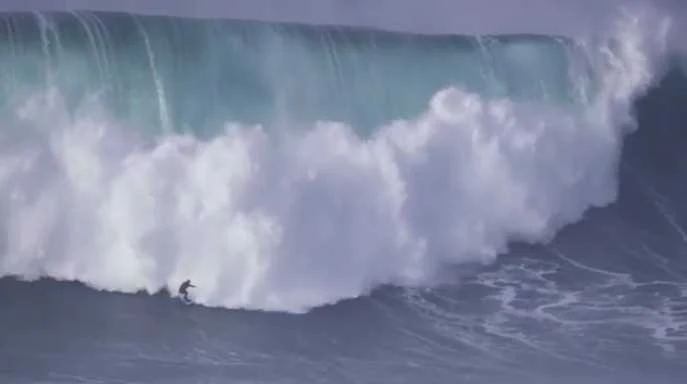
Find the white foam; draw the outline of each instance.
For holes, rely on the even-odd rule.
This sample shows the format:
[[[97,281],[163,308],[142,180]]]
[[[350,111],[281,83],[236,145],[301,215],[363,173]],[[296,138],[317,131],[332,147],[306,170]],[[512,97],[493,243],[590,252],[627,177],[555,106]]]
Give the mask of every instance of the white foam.
[[[99,289],[131,292],[142,289],[152,292],[166,287],[173,291],[188,276],[199,286],[192,290],[196,300],[206,305],[296,311],[363,294],[382,283],[419,284],[431,282],[435,270],[447,262],[492,261],[514,239],[545,242],[562,226],[579,219],[588,207],[612,203],[616,193],[616,167],[632,99],[651,84],[655,43],[646,39],[655,32],[632,18],[621,24],[613,46],[603,54],[588,46],[604,85],[587,109],[569,110],[541,103],[524,104],[503,100],[489,101],[455,87],[438,91],[421,117],[380,127],[374,137],[364,141],[343,123],[321,122],[307,130],[272,130],[228,124],[224,133],[206,142],[183,136],[169,136],[150,144],[114,122],[95,99],[85,104],[73,117],[66,113],[59,92],[53,88],[27,101],[0,132],[0,224],[7,235],[0,258],[0,275],[43,276],[81,281]]]

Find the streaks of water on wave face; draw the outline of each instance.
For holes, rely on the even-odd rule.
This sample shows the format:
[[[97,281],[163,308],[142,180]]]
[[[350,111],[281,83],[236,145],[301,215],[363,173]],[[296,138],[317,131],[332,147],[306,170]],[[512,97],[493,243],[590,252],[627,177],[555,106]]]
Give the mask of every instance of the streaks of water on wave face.
[[[557,249],[549,248],[553,257],[547,259],[519,258],[514,262],[505,262],[497,268],[465,280],[460,288],[420,290],[405,290],[404,299],[412,310],[431,331],[425,331],[422,337],[435,343],[440,340],[454,348],[471,348],[476,361],[483,357],[503,364],[504,372],[523,360],[532,359],[551,361],[552,369],[558,364],[571,364],[584,367],[611,370],[633,358],[646,356],[678,360],[676,354],[687,340],[687,283],[679,280],[636,281],[632,275],[596,267],[574,259]],[[654,253],[653,258],[660,259],[660,255]],[[641,247],[632,251],[641,253]],[[509,373],[517,373],[514,367]]]
[[[686,282],[660,280],[637,282],[628,273],[619,273],[588,265],[567,256],[559,250],[551,249],[553,255],[565,263],[559,267],[573,269],[569,273],[578,280],[579,284],[558,284],[557,290],[551,293],[560,296],[558,300],[539,306],[530,312],[521,310],[511,305],[512,300],[505,295],[502,299],[502,309],[514,317],[527,317],[552,322],[559,325],[566,334],[584,334],[591,331],[596,332],[605,339],[604,343],[619,344],[631,338],[639,343],[644,342],[657,346],[668,352],[675,351],[678,343],[686,339],[681,335],[687,332],[687,319],[679,309],[684,303],[684,297],[678,293],[687,287]],[[525,288],[517,289],[518,282],[510,280],[509,288],[521,293]],[[637,328],[645,330],[645,332],[637,332]],[[603,351],[604,345],[596,345]],[[502,275],[509,276],[513,274],[507,273]],[[644,340],[644,336],[652,336]]]
[[[398,332],[398,338],[406,345],[403,349],[413,356],[419,356],[424,360],[443,367],[450,372],[462,372],[465,379],[486,375],[493,377],[531,376],[533,374],[514,359],[514,355],[497,344],[486,343],[479,335],[480,319],[478,315],[468,313],[464,305],[465,303],[431,289],[404,289],[397,299],[402,303],[400,308],[396,308],[384,301],[375,301],[379,308],[388,315],[390,326]]]
[[[578,294],[574,291],[565,291],[560,288],[557,279],[550,279],[546,276],[554,274],[558,271],[557,264],[536,262],[525,258],[521,263],[514,265],[506,265],[494,272],[479,274],[476,281],[494,291],[484,299],[496,302],[499,309],[485,319],[485,329],[488,333],[509,341],[521,348],[520,355],[530,352],[540,357],[545,357],[554,362],[580,364],[587,367],[608,368],[601,360],[589,353],[578,353],[577,350],[581,349],[578,339],[580,335],[569,332],[561,332],[560,320],[547,309],[567,306],[578,301]]]

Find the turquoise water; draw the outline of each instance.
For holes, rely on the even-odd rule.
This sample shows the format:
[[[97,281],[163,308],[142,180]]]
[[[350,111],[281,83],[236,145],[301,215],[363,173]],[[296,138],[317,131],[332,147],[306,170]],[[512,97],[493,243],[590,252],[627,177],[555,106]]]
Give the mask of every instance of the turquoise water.
[[[5,14],[0,20],[0,102],[5,106],[43,88],[55,86],[74,109],[87,97],[99,97],[118,118],[149,132],[188,132],[200,136],[215,134],[227,122],[298,127],[319,120],[348,122],[359,134],[366,135],[379,126],[395,120],[412,118],[425,111],[432,95],[447,86],[458,86],[486,97],[567,102],[577,99],[578,85],[586,77],[584,68],[572,68],[572,45],[554,37],[525,36],[479,37],[408,35],[369,30],[225,20],[207,20],[97,13],[49,13],[45,14]]]

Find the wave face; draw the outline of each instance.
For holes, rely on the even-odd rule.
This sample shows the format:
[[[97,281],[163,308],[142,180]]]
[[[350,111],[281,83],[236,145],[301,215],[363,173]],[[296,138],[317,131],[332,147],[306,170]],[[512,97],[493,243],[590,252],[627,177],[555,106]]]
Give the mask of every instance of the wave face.
[[[383,285],[430,285],[440,282],[445,267],[491,262],[513,242],[547,242],[564,226],[579,220],[590,207],[607,205],[616,199],[618,163],[624,136],[636,129],[631,107],[660,74],[669,24],[654,15],[622,13],[612,27],[588,39],[563,39],[551,36],[424,36],[342,28],[93,13],[6,14],[0,27],[2,124],[0,132],[0,225],[7,235],[1,245],[0,275],[80,281],[94,288],[124,292],[172,290],[187,277],[198,283],[193,298],[204,305],[295,312],[361,295]]]
[[[457,83],[467,91],[490,97],[529,99],[575,100],[580,90],[570,88],[571,74],[587,77],[569,57],[574,49],[553,38],[525,36],[477,39],[473,37],[405,35],[380,31],[238,21],[214,21],[159,17],[138,17],[116,14],[72,14],[22,15],[12,14],[4,19],[3,66],[4,102],[18,94],[31,95],[53,85],[72,109],[90,95],[98,94],[110,113],[144,128],[197,134],[203,129],[214,129],[213,135],[227,121],[249,124],[310,124],[316,120],[344,121],[359,132],[372,130],[392,120],[415,118],[423,113],[431,97],[444,87]]]

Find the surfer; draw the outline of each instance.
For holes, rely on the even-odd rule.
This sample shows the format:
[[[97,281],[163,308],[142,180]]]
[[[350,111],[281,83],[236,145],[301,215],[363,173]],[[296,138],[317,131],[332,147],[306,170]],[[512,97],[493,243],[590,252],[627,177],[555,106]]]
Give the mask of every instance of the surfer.
[[[184,300],[187,302],[191,300],[188,298],[188,291],[187,291],[189,287],[195,287],[195,286],[191,284],[190,280],[187,279],[187,280],[183,282],[180,286],[178,290],[179,294],[183,296]]]

